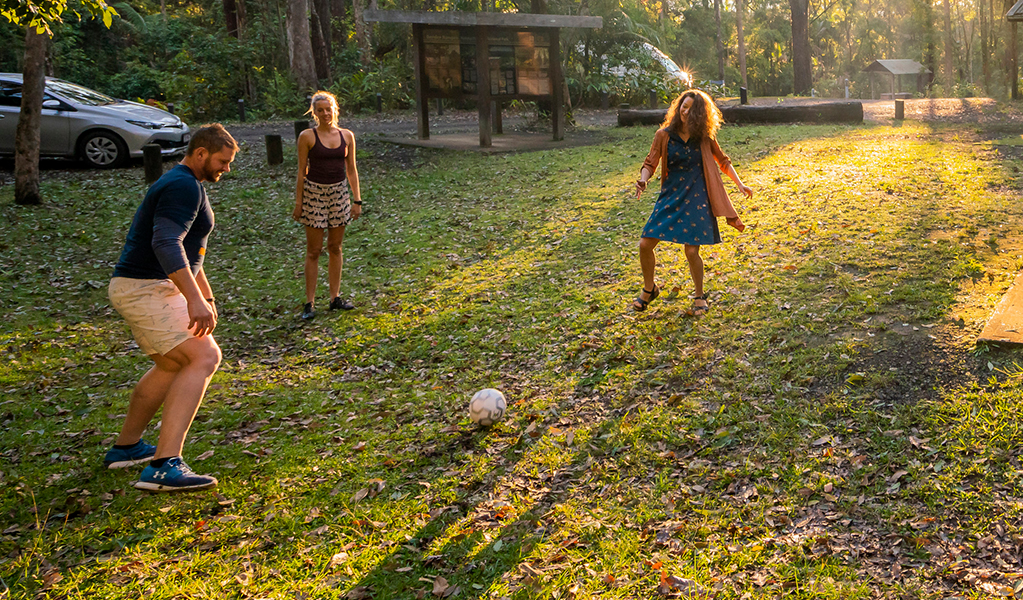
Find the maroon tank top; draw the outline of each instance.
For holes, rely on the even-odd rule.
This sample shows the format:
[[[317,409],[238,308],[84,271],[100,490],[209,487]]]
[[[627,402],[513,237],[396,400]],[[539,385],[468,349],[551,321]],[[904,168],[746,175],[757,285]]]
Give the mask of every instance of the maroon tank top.
[[[315,140],[314,145],[309,151],[307,157],[307,171],[306,178],[313,182],[323,184],[332,184],[346,180],[346,153],[347,143],[342,132],[341,137],[342,144],[337,148],[328,148],[322,144],[314,127],[313,129]]]

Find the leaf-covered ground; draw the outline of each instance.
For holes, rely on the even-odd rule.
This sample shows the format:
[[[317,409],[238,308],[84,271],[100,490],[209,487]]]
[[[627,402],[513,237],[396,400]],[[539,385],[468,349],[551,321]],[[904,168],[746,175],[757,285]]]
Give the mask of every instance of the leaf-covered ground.
[[[898,126],[725,128],[720,140],[757,196],[738,203],[749,229],[705,250],[712,309],[703,320],[687,319],[688,271],[680,247],[659,247],[659,281],[668,291],[643,314],[627,310],[640,285],[636,245],[656,193],[637,200],[630,190],[653,131],[612,130],[603,146],[496,157],[396,149],[367,140],[359,147],[366,213],[347,233],[344,287],[359,309],[301,323],[303,236],[289,216],[295,154],[281,167],[266,167],[260,147],[244,147],[231,175],[208,187],[218,218],[206,264],[222,316],[216,335],[226,355],[186,444],[186,461],[221,480],[216,492],[163,497],[131,488],[138,470],[104,471],[101,460],[120,424],[131,388],[148,366],[105,297],[106,282],[143,189],[141,168],[108,172],[46,170],[45,207],[14,207],[11,185],[0,189],[0,282],[0,354],[0,597],[101,598],[645,598],[655,596],[754,598],[984,597],[1023,590],[1019,409],[1023,372],[1017,351],[975,346],[976,334],[1023,264],[1023,216],[1016,149],[985,140],[1018,138],[1019,133],[907,122]],[[500,387],[511,401],[508,419],[491,429],[474,429],[465,414],[470,394],[483,387]]]

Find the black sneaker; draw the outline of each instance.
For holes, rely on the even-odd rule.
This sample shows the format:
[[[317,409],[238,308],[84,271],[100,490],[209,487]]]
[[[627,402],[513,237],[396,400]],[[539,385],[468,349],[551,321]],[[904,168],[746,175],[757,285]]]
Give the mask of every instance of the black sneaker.
[[[310,320],[314,318],[316,314],[313,308],[313,303],[306,303],[301,314],[301,318],[304,320]]]
[[[216,477],[196,474],[191,469],[180,457],[171,457],[160,467],[147,466],[142,472],[139,480],[133,484],[135,488],[155,492],[194,491],[216,487],[218,483]]]
[[[329,308],[331,310],[351,310],[355,308],[355,306],[352,302],[348,300],[344,300],[339,296],[333,299],[330,303]]]

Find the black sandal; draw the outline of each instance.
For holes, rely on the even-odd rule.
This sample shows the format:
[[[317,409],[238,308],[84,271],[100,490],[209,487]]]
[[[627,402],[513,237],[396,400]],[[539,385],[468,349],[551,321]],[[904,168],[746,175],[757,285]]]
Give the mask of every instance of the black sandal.
[[[635,311],[640,312],[645,311],[648,305],[658,297],[660,293],[660,288],[655,284],[653,290],[646,290],[644,287],[641,291],[649,295],[649,300],[642,300],[642,294],[637,296],[632,306]]]
[[[702,300],[708,303],[704,306],[697,306],[695,305],[690,309],[686,311],[687,315],[698,318],[703,316],[708,312],[710,307],[707,292],[701,296],[696,296],[692,297],[692,300]]]

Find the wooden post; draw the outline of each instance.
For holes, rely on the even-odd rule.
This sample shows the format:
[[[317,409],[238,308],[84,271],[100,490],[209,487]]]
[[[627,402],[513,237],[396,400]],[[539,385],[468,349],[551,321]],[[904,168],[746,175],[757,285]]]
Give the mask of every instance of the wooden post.
[[[268,164],[271,165],[277,165],[283,163],[283,155],[282,136],[275,134],[266,134],[264,135]]]
[[[145,177],[148,186],[154,183],[163,175],[163,170],[161,146],[157,144],[147,144],[143,146],[143,157]]]
[[[294,127],[295,139],[297,140],[303,131],[310,128],[309,122],[305,120],[295,120],[294,123]]]
[[[493,101],[493,132],[496,134],[503,134],[502,102],[498,101]]]
[[[1020,96],[1019,93],[1018,81],[1019,77],[1018,67],[1017,46],[1017,24],[1014,20],[1012,24],[1012,33],[1010,43],[1011,66],[1012,78],[1012,94],[1011,96],[1013,100],[1018,100]]]
[[[421,24],[412,24],[413,40],[413,57],[415,77],[416,97],[417,131],[418,139],[425,140],[429,139],[429,110],[428,101],[426,97],[425,64],[423,33]]]
[[[487,148],[492,147],[491,118],[491,93],[489,49],[489,41],[488,28],[484,26],[476,26],[476,33],[477,97],[480,147]]]
[[[904,120],[904,100],[900,99],[895,99],[895,120]]]
[[[549,41],[550,70],[552,106],[551,118],[554,142],[564,140],[564,86],[560,53],[560,28],[552,28],[550,32]]]

